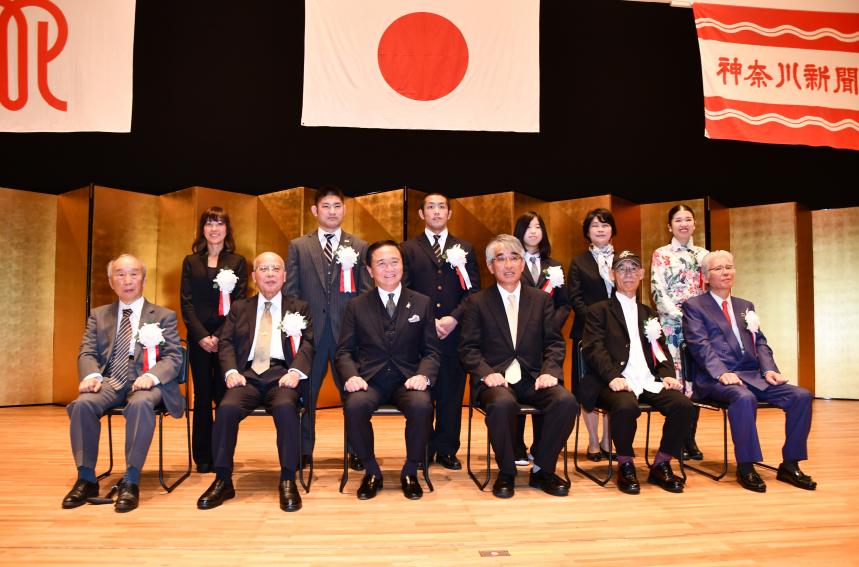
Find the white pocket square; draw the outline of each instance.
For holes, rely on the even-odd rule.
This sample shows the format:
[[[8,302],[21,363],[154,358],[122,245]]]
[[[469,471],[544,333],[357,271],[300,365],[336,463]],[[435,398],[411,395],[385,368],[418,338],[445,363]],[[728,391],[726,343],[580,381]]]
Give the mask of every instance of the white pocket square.
[[[413,314],[408,320],[409,323],[415,323],[420,321],[420,316],[417,314]]]

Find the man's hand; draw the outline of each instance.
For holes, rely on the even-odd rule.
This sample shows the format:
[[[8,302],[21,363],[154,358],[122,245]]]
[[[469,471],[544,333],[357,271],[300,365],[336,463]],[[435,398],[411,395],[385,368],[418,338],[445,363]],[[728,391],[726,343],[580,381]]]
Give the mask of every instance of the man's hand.
[[[496,372],[488,375],[484,378],[483,382],[486,386],[491,387],[500,387],[498,386],[508,387],[508,384],[505,378],[502,374]]]
[[[344,386],[345,390],[351,393],[356,392],[360,390],[368,390],[368,384],[362,377],[358,376],[351,376],[346,382]]]
[[[683,385],[681,381],[675,378],[670,377],[666,377],[662,379],[663,387],[673,390],[683,390]]]
[[[198,343],[201,348],[207,352],[212,353],[218,352],[218,338],[215,336],[209,336],[201,339]]]
[[[246,385],[246,378],[238,372],[236,371],[227,375],[226,380],[226,384],[228,389]]]
[[[91,377],[84,380],[79,383],[79,393],[95,393],[101,390],[102,385],[101,381],[94,377]]]
[[[615,377],[609,384],[609,388],[613,391],[617,392],[624,391],[632,391],[628,383],[625,378],[621,377]]]
[[[299,382],[300,378],[299,374],[296,372],[291,370],[279,379],[278,385],[279,387],[296,388]]]
[[[539,390],[552,387],[558,384],[559,382],[557,378],[548,374],[541,374],[537,379],[535,383],[535,390]]]
[[[448,315],[435,320],[437,333],[440,340],[444,339],[456,328],[458,321],[453,317]]]
[[[737,385],[743,383],[739,377],[736,373],[730,372],[726,372],[719,376],[719,380],[722,384],[727,385]]]
[[[140,390],[151,390],[155,385],[155,383],[151,377],[146,375],[144,375],[137,378],[134,382],[130,391],[134,392]]]
[[[422,375],[415,375],[407,380],[404,384],[405,388],[409,390],[413,390],[422,391],[426,390],[428,386],[426,376]]]
[[[788,379],[783,377],[780,373],[773,371],[767,371],[765,375],[765,379],[769,384],[774,385],[779,385],[788,382]]]

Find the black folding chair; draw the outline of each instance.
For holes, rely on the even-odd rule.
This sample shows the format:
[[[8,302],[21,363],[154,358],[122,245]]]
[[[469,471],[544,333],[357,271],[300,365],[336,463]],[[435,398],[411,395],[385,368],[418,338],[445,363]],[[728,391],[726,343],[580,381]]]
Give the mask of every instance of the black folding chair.
[[[489,433],[487,430],[486,453],[486,477],[485,481],[481,482],[472,468],[471,463],[472,431],[472,423],[473,415],[475,410],[485,416],[486,414],[485,409],[475,402],[475,396],[470,396],[468,419],[467,451],[466,458],[468,475],[481,491],[485,490],[491,479],[492,474],[491,465],[491,446],[489,438]],[[519,404],[518,415],[542,415],[543,411],[534,406],[523,404]],[[563,449],[563,462],[564,478],[568,487],[572,484],[568,474],[568,460],[567,445],[565,441]]]
[[[299,469],[298,473],[299,481],[306,493],[309,493],[310,486],[312,482],[313,468],[312,454],[308,468],[308,475],[305,481],[304,468],[299,460]],[[266,416],[271,414],[264,406],[260,405],[249,414],[249,416]],[[312,405],[309,412],[303,405],[299,409],[299,430],[306,414],[311,414],[311,420],[313,412]],[[299,435],[299,446],[298,444],[299,457],[302,453],[303,444],[301,435]]]
[[[344,418],[343,470],[340,483],[339,490],[342,493],[347,482],[349,473],[348,460],[348,452],[346,422]],[[382,404],[371,415],[372,417],[379,416],[402,416],[404,415],[396,406],[388,404]],[[429,491],[435,491],[428,474],[429,466],[429,444],[426,445],[423,466],[423,477]]]
[[[684,466],[695,472],[717,481],[724,477],[728,471],[728,412],[729,404],[711,399],[698,399],[693,395],[693,403],[700,408],[710,411],[721,412],[722,418],[722,439],[723,455],[720,469],[717,473],[687,462]],[[688,380],[695,363],[684,341],[680,346],[681,358],[681,370],[684,380]],[[778,407],[768,402],[758,402],[757,409],[769,409]],[[762,462],[758,462],[754,464],[776,472],[777,467]]]
[[[191,434],[189,400],[189,389],[187,383],[188,357],[188,351],[184,343],[181,347],[182,351],[182,365],[177,379],[179,384],[184,386],[185,403],[184,414],[186,428],[187,448],[187,467],[181,476],[170,485],[166,484],[164,477],[163,448],[163,419],[169,412],[162,401],[154,410],[158,418],[159,471],[159,482],[169,494],[191,474],[192,459],[191,452]],[[98,476],[98,479],[108,477],[113,470],[114,462],[112,432],[112,417],[116,415],[122,415],[125,405],[112,408],[106,411],[108,428],[109,454],[109,468]]]

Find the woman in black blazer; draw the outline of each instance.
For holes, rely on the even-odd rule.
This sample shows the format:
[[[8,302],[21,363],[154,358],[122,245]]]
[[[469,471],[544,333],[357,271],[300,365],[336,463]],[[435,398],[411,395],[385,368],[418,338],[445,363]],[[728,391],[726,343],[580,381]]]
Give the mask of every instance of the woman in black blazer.
[[[589,211],[583,222],[583,235],[590,242],[589,249],[572,260],[568,273],[568,287],[570,302],[575,315],[570,335],[574,349],[572,377],[573,392],[580,398],[578,387],[578,358],[579,344],[582,338],[588,309],[590,305],[609,298],[614,292],[614,287],[610,279],[609,273],[613,258],[612,238],[617,234],[615,220],[611,212],[603,207]],[[598,415],[592,412],[588,412],[582,408],[582,414],[589,436],[587,455],[590,460],[598,461],[607,456],[612,443],[606,434],[605,422],[601,443],[598,434]]]
[[[549,281],[550,268],[556,268],[550,272],[560,271],[560,276],[564,277],[561,263],[550,257],[551,246],[545,223],[541,216],[532,210],[520,216],[515,225],[514,236],[520,240],[526,252],[525,268],[521,277],[522,284],[538,288],[552,295],[555,311],[554,321],[559,333],[570,314],[571,309],[567,287],[562,280]],[[529,459],[524,441],[524,433],[526,422],[526,416],[518,416],[518,438],[515,443],[514,451],[516,464],[520,466],[528,465]],[[542,423],[542,416],[533,416],[533,445],[539,440]],[[554,285],[557,281],[561,286]]]
[[[194,400],[192,450],[198,473],[211,472],[213,459],[211,444],[213,419],[212,414],[212,403],[219,404],[225,393],[226,386],[218,361],[218,334],[228,312],[231,302],[245,297],[247,288],[247,267],[245,258],[235,253],[235,244],[228,214],[220,207],[215,206],[207,209],[200,217],[196,238],[192,246],[193,253],[184,258],[182,271],[181,294],[181,309],[188,336],[190,365],[193,379]],[[228,290],[229,283],[223,284],[224,298],[217,283],[218,279],[232,279],[226,270],[231,270],[235,278],[234,289]]]

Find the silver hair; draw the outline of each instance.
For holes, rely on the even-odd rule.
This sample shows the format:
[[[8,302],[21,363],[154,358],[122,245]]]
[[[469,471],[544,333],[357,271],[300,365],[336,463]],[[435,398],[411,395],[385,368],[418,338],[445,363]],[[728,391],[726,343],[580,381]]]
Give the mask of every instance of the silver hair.
[[[122,258],[131,258],[137,261],[141,264],[143,271],[143,276],[145,280],[147,273],[147,269],[145,263],[139,258],[131,254],[127,253],[121,253],[116,257],[110,260],[107,265],[107,273],[109,280],[112,276],[112,269],[113,263],[117,261]]]
[[[710,260],[718,256],[728,256],[733,264],[734,259],[732,254],[728,251],[724,250],[714,250],[705,255],[702,261],[702,268],[704,273],[709,272],[710,268]]]
[[[270,251],[266,251],[259,254],[254,258],[253,265],[253,269],[255,272],[258,266],[258,261],[261,256],[265,254],[271,254],[275,255],[279,259],[281,268],[285,268],[285,264],[283,258],[275,252]]]
[[[520,240],[514,236],[507,234],[499,234],[488,243],[485,251],[487,264],[490,264],[495,256],[495,249],[499,246],[510,249],[524,258],[525,254],[524,248]]]

